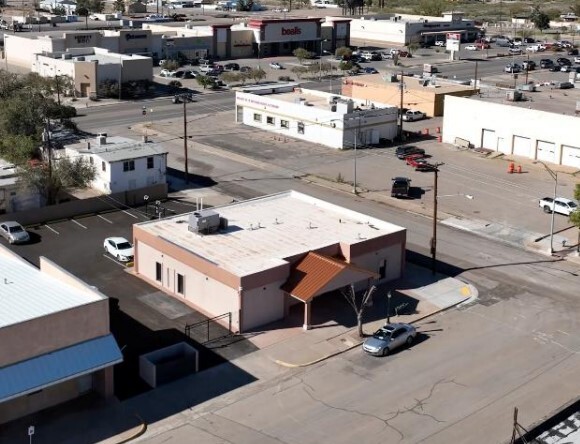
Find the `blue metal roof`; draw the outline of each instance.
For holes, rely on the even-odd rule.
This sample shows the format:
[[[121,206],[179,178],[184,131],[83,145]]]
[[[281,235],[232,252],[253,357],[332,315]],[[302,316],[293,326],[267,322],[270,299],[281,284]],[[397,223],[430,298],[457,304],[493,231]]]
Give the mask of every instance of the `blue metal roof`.
[[[21,362],[0,368],[0,402],[4,402],[9,400],[65,381],[86,374],[120,363],[123,359],[122,354],[113,336],[107,335],[49,353]]]

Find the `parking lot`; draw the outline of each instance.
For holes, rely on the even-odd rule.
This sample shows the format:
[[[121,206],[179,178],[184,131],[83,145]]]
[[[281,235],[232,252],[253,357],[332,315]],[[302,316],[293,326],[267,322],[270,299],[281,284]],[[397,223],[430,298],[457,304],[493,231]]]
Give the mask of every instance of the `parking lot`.
[[[8,247],[38,267],[39,256],[45,256],[98,290],[110,298],[111,330],[123,352],[125,362],[115,367],[115,393],[121,400],[149,389],[138,377],[138,358],[141,354],[185,340],[200,350],[200,370],[254,351],[255,347],[243,338],[228,335],[227,330],[213,323],[209,325],[209,343],[208,332],[207,317],[134,276],[129,267],[104,252],[103,242],[106,237],[117,236],[132,239],[132,225],[154,217],[151,208],[140,207],[55,222],[28,228],[32,242]],[[191,211],[194,207],[190,204],[171,200],[161,203],[167,214]],[[201,324],[190,331],[191,338],[185,336],[184,329],[187,324]]]

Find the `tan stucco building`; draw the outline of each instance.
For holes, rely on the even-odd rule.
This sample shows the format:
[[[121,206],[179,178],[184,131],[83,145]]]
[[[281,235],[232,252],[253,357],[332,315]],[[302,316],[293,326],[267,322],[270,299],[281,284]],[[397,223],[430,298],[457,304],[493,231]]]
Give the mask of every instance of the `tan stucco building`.
[[[84,97],[93,94],[99,94],[99,86],[103,81],[110,80],[123,83],[134,81],[151,81],[153,76],[153,63],[151,58],[132,54],[128,55],[112,53],[105,49],[95,47],[93,48],[73,48],[63,52],[35,54],[32,66],[32,72],[36,72],[44,77],[68,76],[73,80],[76,93]]]
[[[95,391],[106,397],[113,396],[113,366],[122,361],[122,355],[114,338],[110,332],[108,298],[45,258],[40,257],[40,270],[36,268],[6,248],[0,246],[0,345],[0,424],[7,422],[75,398],[88,392]]]
[[[424,79],[413,77],[403,76],[403,108],[415,109],[424,112],[430,117],[442,116],[444,109],[444,99],[446,95],[464,97],[479,93],[471,86],[461,85],[447,82],[442,79]],[[342,94],[357,99],[375,101],[400,106],[401,85],[400,80],[401,76],[380,74],[364,75],[344,78],[342,84]]]
[[[311,311],[316,309],[315,297],[353,283],[360,289],[375,283],[400,278],[404,268],[406,229],[292,190],[212,209],[208,212],[190,213],[134,225],[135,274],[148,282],[211,317],[231,313],[233,331],[242,332],[284,318],[292,304],[304,304],[304,329],[310,328]]]

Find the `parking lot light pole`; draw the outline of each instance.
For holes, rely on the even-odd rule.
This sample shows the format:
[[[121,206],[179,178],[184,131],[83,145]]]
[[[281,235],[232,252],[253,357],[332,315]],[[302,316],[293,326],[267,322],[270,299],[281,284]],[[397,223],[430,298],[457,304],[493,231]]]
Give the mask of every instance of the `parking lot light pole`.
[[[557,197],[558,178],[557,173],[548,167],[544,162],[540,161],[535,161],[532,163],[536,164],[538,163],[542,165],[550,175],[554,181],[553,201],[553,205],[551,214],[550,233],[550,253],[552,256],[554,252],[553,245],[554,224],[555,208],[555,201]]]
[[[319,81],[322,81],[322,65],[323,47],[323,43],[329,41],[326,39],[321,39],[320,42],[320,46],[319,65]]]
[[[390,306],[392,295],[390,290],[387,294],[387,324],[390,324]]]

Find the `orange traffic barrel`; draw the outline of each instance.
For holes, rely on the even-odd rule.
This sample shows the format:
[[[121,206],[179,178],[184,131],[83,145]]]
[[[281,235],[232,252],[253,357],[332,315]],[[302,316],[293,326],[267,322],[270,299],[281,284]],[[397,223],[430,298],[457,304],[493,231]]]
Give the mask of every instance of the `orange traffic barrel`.
[[[441,143],[442,141],[442,137],[440,134],[437,138],[437,142]]]
[[[514,163],[512,162],[510,162],[508,166],[508,171],[506,171],[510,174],[514,173]]]
[[[440,127],[436,127],[436,133],[440,134],[439,133],[441,132],[441,128]]]

